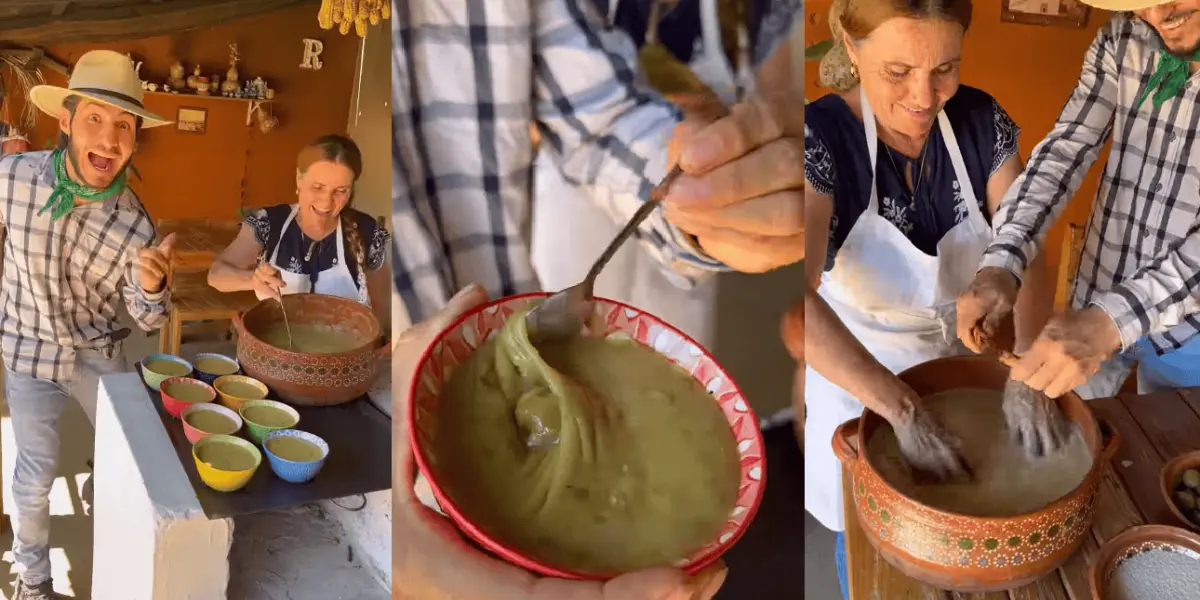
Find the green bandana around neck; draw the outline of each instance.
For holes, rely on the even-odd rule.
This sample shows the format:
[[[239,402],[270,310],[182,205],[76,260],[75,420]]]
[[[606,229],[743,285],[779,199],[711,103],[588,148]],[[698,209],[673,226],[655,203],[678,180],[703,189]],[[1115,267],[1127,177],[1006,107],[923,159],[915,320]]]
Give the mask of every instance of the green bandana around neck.
[[[101,201],[123,192],[126,186],[126,176],[123,170],[107,187],[102,189],[94,188],[77,183],[69,177],[66,167],[66,150],[58,149],[52,152],[51,158],[53,165],[56,182],[52,193],[48,201],[38,212],[39,216],[47,210],[51,209],[51,221],[56,220],[66,215],[74,206],[75,198],[81,198],[87,201]]]
[[[1158,66],[1136,103],[1135,108],[1139,108],[1153,90],[1153,103],[1155,108],[1159,107],[1167,100],[1177,95],[1180,89],[1190,76],[1190,61],[1200,61],[1200,50],[1190,58],[1183,58],[1164,50],[1160,51]]]

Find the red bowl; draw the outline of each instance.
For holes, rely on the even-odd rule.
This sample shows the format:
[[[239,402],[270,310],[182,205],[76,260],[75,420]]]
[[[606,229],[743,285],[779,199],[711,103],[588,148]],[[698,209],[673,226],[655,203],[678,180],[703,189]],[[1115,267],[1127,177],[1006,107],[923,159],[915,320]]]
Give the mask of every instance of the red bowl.
[[[179,419],[183,410],[188,407],[201,402],[212,402],[216,397],[216,391],[210,386],[199,380],[188,377],[173,377],[164,380],[160,386],[160,394],[164,408],[172,417]],[[172,397],[166,390],[175,384],[181,384],[197,386],[203,389],[207,395],[207,399],[199,402],[191,402]]]
[[[596,297],[595,310],[599,322],[604,323],[607,335],[620,335],[642,343],[685,369],[713,395],[729,422],[740,457],[739,493],[734,507],[718,535],[675,566],[693,575],[715,561],[738,541],[753,520],[761,501],[765,484],[765,462],[762,436],[757,418],[738,387],[708,352],[688,336],[654,316],[620,302]],[[468,518],[440,487],[427,450],[436,424],[438,397],[445,382],[456,367],[463,363],[475,349],[501,328],[510,315],[549,294],[531,293],[503,298],[481,306],[461,317],[436,337],[420,358],[409,394],[408,418],[411,425],[409,434],[418,468],[427,480],[439,506],[464,533],[483,547],[513,564],[542,575],[561,578],[602,580],[607,577],[567,571],[538,561],[490,536]]]

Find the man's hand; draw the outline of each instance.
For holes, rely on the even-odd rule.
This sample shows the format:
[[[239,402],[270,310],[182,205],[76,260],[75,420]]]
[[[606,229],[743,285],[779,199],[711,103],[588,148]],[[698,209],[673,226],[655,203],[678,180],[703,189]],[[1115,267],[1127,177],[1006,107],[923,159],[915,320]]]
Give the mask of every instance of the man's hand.
[[[1052,317],[1031,347],[1012,367],[1010,377],[1044,393],[1051,398],[1056,398],[1086,382],[1087,378],[1096,373],[1103,362],[1111,357],[1122,345],[1119,330],[1110,317],[1101,308],[1092,307],[1079,311],[1074,311]]]
[[[1008,271],[1000,268],[988,267],[979,271],[968,288],[957,300],[957,335],[972,352],[981,353],[990,348],[997,351],[1012,351],[1015,340],[1013,313],[1018,294],[1018,280]]]
[[[396,451],[393,493],[394,519],[393,578],[396,583],[395,598],[406,600],[709,600],[716,592],[725,578],[726,568],[719,562],[690,578],[677,568],[654,568],[624,575],[606,582],[576,581],[542,578],[483,553],[466,542],[450,521],[421,504],[413,490],[415,470],[409,438],[407,415],[408,393],[420,355],[437,334],[463,314],[487,300],[486,291],[478,286],[471,286],[458,293],[443,310],[429,319],[394,336],[393,355],[393,415],[393,446]]]
[[[253,272],[251,278],[252,287],[255,292],[264,296],[281,301],[281,289],[287,286],[283,280],[280,271],[272,265],[265,261],[262,261]]]
[[[175,233],[170,233],[156,246],[149,246],[140,250],[137,257],[138,273],[138,282],[142,290],[152,294],[162,291],[171,264],[174,259],[174,245]]]
[[[1071,424],[1059,408],[1056,402],[1040,392],[1019,381],[1009,379],[1005,387],[1003,405],[1007,429],[1014,442],[1022,446],[1028,456],[1035,459],[1050,455],[1065,445],[1071,433]]]
[[[679,125],[670,146],[672,162],[677,161],[684,173],[672,184],[664,201],[665,217],[682,230],[694,236],[705,253],[741,272],[764,272],[800,261],[804,254],[802,185],[803,175],[803,146],[798,132],[784,131],[784,110],[797,110],[759,97],[753,98],[734,106],[729,115],[710,124],[696,118]]]

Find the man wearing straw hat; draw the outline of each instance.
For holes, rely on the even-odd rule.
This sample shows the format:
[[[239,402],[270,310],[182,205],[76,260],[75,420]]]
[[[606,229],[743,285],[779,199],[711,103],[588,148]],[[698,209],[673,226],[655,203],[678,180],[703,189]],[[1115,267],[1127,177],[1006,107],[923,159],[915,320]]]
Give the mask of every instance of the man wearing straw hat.
[[[1012,369],[1012,377],[1055,397],[1073,388],[1087,398],[1114,396],[1137,360],[1141,391],[1200,385],[1200,181],[1200,9],[1200,0],[1083,0],[1092,6],[1118,12],[1098,33],[1086,55],[1079,81],[1050,134],[1035,148],[1025,170],[1009,190],[995,223],[995,236],[972,285],[958,301],[958,333],[966,344],[979,352],[1009,321],[1022,271],[1039,250],[1046,233],[1075,191],[1105,142],[1112,138],[1112,148],[1096,195],[1073,291],[1073,310],[1053,317],[1030,349]]]
[[[49,556],[49,496],[59,457],[58,420],[70,396],[76,399],[93,422],[99,375],[126,370],[119,343],[130,331],[119,326],[117,299],[123,294],[128,311],[142,329],[157,330],[166,319],[168,299],[164,278],[173,255],[171,235],[154,247],[155,230],[149,215],[126,181],[126,170],[135,151],[138,129],[170,123],[143,108],[140,82],[128,57],[112,51],[91,51],[79,58],[66,88],[39,84],[30,90],[30,101],[59,122],[61,133],[57,149],[11,155],[0,158],[0,225],[6,235],[0,291],[0,347],[5,369],[5,390],[17,446],[12,493],[17,509],[13,553],[21,575],[16,584],[15,600],[54,599]]]

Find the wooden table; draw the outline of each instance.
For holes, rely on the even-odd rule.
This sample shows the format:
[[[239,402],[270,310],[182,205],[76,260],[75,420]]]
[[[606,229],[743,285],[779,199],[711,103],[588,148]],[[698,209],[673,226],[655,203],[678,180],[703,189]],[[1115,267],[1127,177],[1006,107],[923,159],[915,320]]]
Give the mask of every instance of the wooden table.
[[[182,270],[207,269],[217,254],[226,248],[237,236],[240,226],[240,221],[216,219],[182,219],[160,221],[157,227],[160,238],[175,232],[176,268]]]
[[[937,589],[909,578],[880,557],[863,534],[850,499],[846,504],[846,543],[850,599],[855,600],[947,599],[1004,600],[1091,600],[1091,590],[1087,580],[1089,564],[1103,543],[1129,527],[1141,524],[1180,525],[1170,512],[1159,488],[1159,470],[1166,461],[1182,453],[1200,449],[1200,387],[1146,395],[1124,394],[1117,397],[1095,400],[1087,403],[1098,418],[1106,419],[1117,431],[1121,438],[1119,449],[1110,464],[1105,466],[1098,494],[1096,512],[1090,535],[1085,538],[1082,546],[1063,566],[1035,583],[1004,592],[985,594],[962,594]],[[850,472],[844,471],[845,498],[852,498]]]

